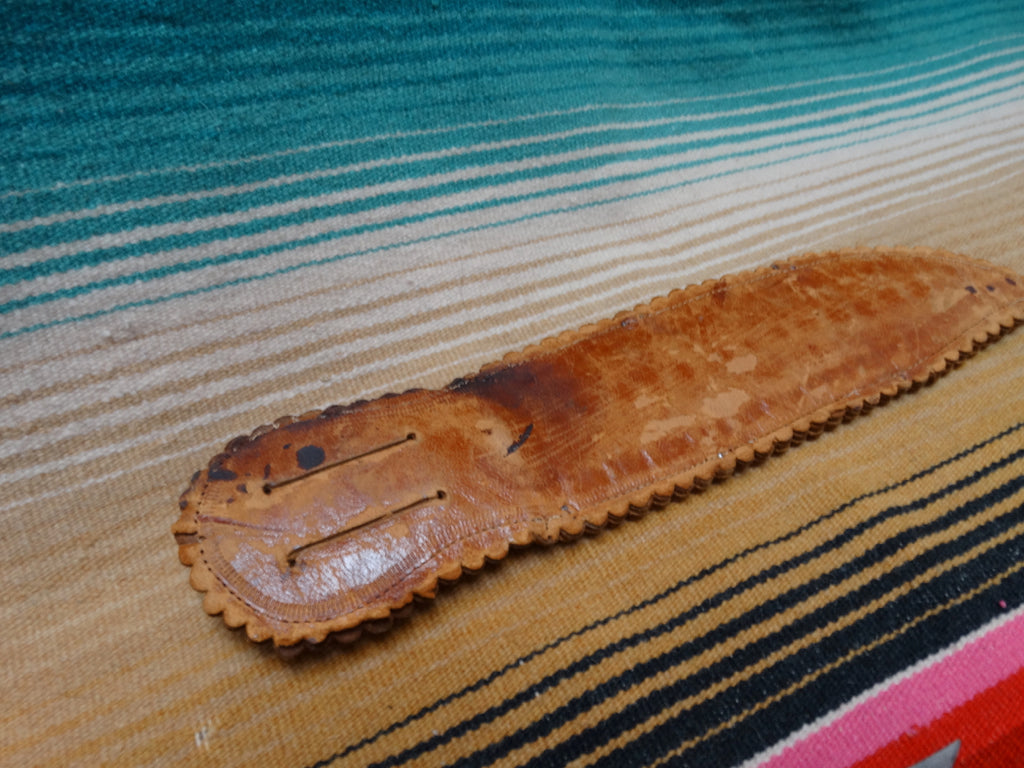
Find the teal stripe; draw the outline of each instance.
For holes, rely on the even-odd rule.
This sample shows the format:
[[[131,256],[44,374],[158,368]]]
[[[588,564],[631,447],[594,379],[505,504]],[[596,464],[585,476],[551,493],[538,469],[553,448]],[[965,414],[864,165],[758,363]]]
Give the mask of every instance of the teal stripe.
[[[126,245],[72,254],[0,271],[0,285],[8,285],[82,268],[177,248],[192,247],[222,239],[231,239],[264,233],[279,228],[304,224],[328,217],[350,214],[526,180],[549,177],[557,174],[586,172],[613,162],[648,160],[700,150],[712,150],[766,138],[784,136],[794,131],[833,127],[860,118],[873,118],[881,125],[889,124],[892,120],[878,120],[883,111],[864,109],[839,117],[810,119],[798,126],[764,129],[755,123],[753,130],[733,136],[694,141],[686,138],[652,149],[617,152],[611,155],[592,157],[509,173],[497,173],[478,178],[433,185],[424,188],[380,195],[334,205],[316,207],[289,214],[266,217],[231,226],[210,228],[200,232],[157,238]],[[999,81],[1003,76],[990,75],[971,83],[970,88],[950,89],[893,103],[886,108],[890,112],[925,105],[944,96],[975,89],[986,83]],[[38,294],[0,304],[0,314],[56,298],[61,294]],[[215,200],[177,206],[182,218],[195,218],[220,202]],[[426,172],[441,173],[458,169],[444,159],[430,162]],[[482,153],[481,165],[518,159],[504,154]],[[25,241],[40,233],[31,230],[6,236],[1,241]],[[973,94],[952,104],[930,110],[926,114],[977,101],[980,96]],[[719,128],[746,127],[744,115],[720,122]],[[626,141],[637,138],[635,131],[613,132],[608,141]],[[653,129],[645,138],[671,138],[675,130]],[[324,233],[331,238],[355,234],[363,229]],[[370,183],[371,179],[359,179],[357,173],[351,181],[358,187]],[[838,102],[843,105],[857,105],[857,99],[848,96]],[[560,151],[575,148],[556,144],[549,150]],[[82,231],[82,223],[73,223],[64,228]],[[167,268],[183,272],[188,265],[178,264]],[[995,89],[994,93],[1007,92],[1018,84]],[[558,194],[564,187],[536,194]],[[91,291],[108,286],[100,280]],[[700,163],[712,162],[719,158],[707,156]],[[244,258],[243,254],[233,254],[227,260]],[[790,116],[790,111],[786,110],[774,118]],[[296,247],[306,241],[300,240],[286,245]],[[133,283],[142,278],[125,275]],[[603,183],[613,183],[624,179],[617,177]],[[90,222],[86,225],[101,226],[104,222]],[[1017,71],[1024,72],[1024,61]],[[59,225],[46,230],[60,230]],[[910,118],[893,118],[903,122]],[[890,95],[881,91],[878,96]]]
[[[203,182],[215,179],[221,183],[229,181],[240,183],[269,175],[260,173],[256,166],[250,166],[252,173],[239,174],[239,167],[235,166],[231,170],[234,175],[227,178],[223,172],[218,176],[212,171],[198,175],[180,172],[171,177],[165,176],[132,181],[129,189],[122,189],[120,194],[102,191],[95,185],[86,190],[75,188],[76,199],[63,194],[47,193],[41,196],[28,196],[24,199],[0,201],[0,205],[12,207],[11,213],[5,216],[8,220],[28,218],[33,215],[43,215],[58,210],[73,209],[106,202],[178,192],[185,192],[208,185]],[[298,172],[329,164],[334,165],[377,159],[383,154],[406,154],[417,151],[426,151],[449,145],[440,134],[433,137],[420,137],[369,143],[343,149],[334,148],[332,163],[303,163],[296,157],[287,159],[288,166]],[[937,29],[951,35],[948,39],[938,41],[940,50],[944,51],[970,37],[971,30],[948,26],[939,18]],[[499,140],[521,134],[523,126],[519,123],[506,126],[479,129],[480,140]],[[808,76],[806,47],[798,44],[782,57],[791,60],[796,68],[786,74],[793,76]],[[294,136],[303,131],[301,125],[280,123],[278,133],[287,136]],[[697,76],[685,82],[683,90],[692,87],[695,92],[701,92],[708,84]],[[155,124],[145,124],[138,129],[151,132],[162,130],[167,121],[162,119]],[[182,124],[188,125],[188,117],[178,114],[173,124],[175,133],[182,133]],[[277,104],[282,111],[290,114],[297,113],[297,105]],[[209,130],[209,125],[198,125],[192,138],[201,137],[202,132]],[[561,119],[562,125],[573,125],[571,116]],[[99,153],[91,151],[84,154],[95,160]],[[637,102],[638,93],[630,92],[625,94]],[[297,121],[307,120],[307,116],[298,111]],[[861,67],[867,61],[863,56],[856,59]],[[874,51],[874,54],[891,58],[888,53]],[[268,146],[261,144],[255,151],[266,150]],[[531,100],[527,107],[536,107],[531,93]],[[822,75],[821,70],[815,67],[814,75]],[[323,121],[309,121],[319,126]],[[45,205],[40,198],[48,198]],[[360,105],[360,109],[371,107]]]
[[[811,155],[820,151],[813,142],[855,135],[848,121],[860,117],[904,133],[897,109],[917,108],[940,123],[949,119],[934,101],[946,94],[972,105],[984,84],[1006,97],[1011,74],[993,75],[994,67],[1023,60],[1009,49],[1024,36],[1024,4],[993,0],[975,4],[940,0],[894,3],[789,4],[740,2],[628,8],[605,2],[578,11],[539,3],[516,9],[485,1],[440,14],[429,4],[396,4],[385,13],[367,13],[359,6],[324,19],[319,8],[258,0],[246,8],[247,18],[226,22],[225,5],[97,1],[47,11],[11,2],[0,25],[0,165],[7,185],[38,192],[0,196],[0,220],[12,221],[169,194],[185,194],[360,163],[385,161],[382,167],[241,193],[160,205],[0,234],[0,254],[230,213],[342,191],[525,160],[541,161],[561,152],[585,152],[584,159],[410,190],[48,260],[0,271],[0,287],[183,247],[270,233],[278,228],[520,181],[597,171],[609,163],[664,158],[697,150],[718,157],[675,162],[668,168],[615,176],[408,217],[181,264],[170,264],[0,304],[0,314],[124,285],[157,280],[412,222],[647,178],[721,159],[751,158],[775,148],[801,146],[791,131],[824,127],[831,135],[803,143]],[[403,164],[394,158],[586,127],[592,128],[572,136]],[[351,143],[249,162],[235,159],[342,139]],[[810,104],[778,107],[780,99],[823,96],[823,87],[798,83],[831,77],[833,93]],[[695,117],[724,109],[775,104],[767,112],[697,121]],[[613,142],[665,140],[658,148],[602,154]],[[680,118],[670,125],[604,130],[613,121]],[[741,135],[694,141],[693,131],[738,129]],[[897,95],[898,103],[881,108],[864,107],[865,99]],[[742,151],[740,141],[772,139],[773,148]],[[825,118],[819,112],[843,106],[859,107],[853,115]],[[643,104],[583,112],[570,110],[602,103]],[[798,119],[801,126],[768,129],[765,120]],[[192,290],[122,306],[138,306],[196,293]],[[833,92],[861,86],[877,92],[839,96]],[[182,166],[223,161],[227,164],[195,172]],[[906,91],[941,85],[940,92],[923,97]],[[895,78],[923,74],[921,82],[895,86]],[[971,85],[953,87],[949,79],[978,75]],[[966,64],[983,53],[997,53],[991,60]],[[333,255],[333,261],[377,250]],[[40,328],[75,321],[60,317]],[[936,74],[956,62],[962,70]]]
[[[69,209],[85,209],[103,199],[143,199],[157,195],[185,194],[192,189],[215,188],[224,184],[251,182],[324,168],[338,168],[354,161],[348,147],[326,147],[294,157],[283,157],[246,164],[195,171],[174,170],[149,173],[138,179],[122,179],[78,186],[4,201],[13,220]],[[767,96],[781,100],[822,95],[811,86],[795,86],[774,93],[727,97],[705,102],[604,109],[586,115],[593,125],[593,134],[578,139],[580,148],[598,145],[603,123],[671,118],[687,112],[693,115],[761,106]],[[389,138],[366,142],[364,149],[370,160],[442,150],[454,146],[503,140],[494,126],[470,126],[423,136]],[[226,213],[248,209],[255,206],[323,193],[349,179],[324,179],[294,187],[286,184],[244,195],[217,198],[221,206],[217,211]],[[579,128],[581,115],[573,114],[533,118],[517,123],[521,134],[543,134]],[[120,228],[172,220],[178,215],[173,211],[163,216],[157,207],[119,215]],[[42,235],[38,243],[75,241],[98,230],[85,228],[80,231],[58,232],[52,239]],[[410,176],[397,166],[379,169],[381,177],[370,182]],[[0,252],[32,247],[32,242],[11,244],[0,247]],[[842,83],[845,89],[872,86],[855,80]],[[920,74],[918,66],[898,74],[909,77]],[[464,165],[480,165],[473,155],[463,157]],[[934,69],[944,69],[948,62],[935,62]],[[819,108],[816,102],[803,108],[809,112]],[[715,121],[709,121],[701,127],[715,128]],[[956,75],[967,74],[974,70],[964,70]],[[985,63],[975,68],[993,65]]]
[[[301,24],[276,25],[253,30],[250,25],[219,25],[206,30],[189,25],[167,40],[153,34],[153,27],[124,35],[120,39],[78,40],[74,46],[75,68],[69,71],[55,58],[69,42],[63,30],[43,47],[24,35],[14,34],[8,43],[17,46],[11,56],[28,53],[21,65],[38,67],[13,82],[28,82],[36,93],[46,87],[59,87],[64,95],[74,97],[76,89],[95,80],[123,79],[130,74],[146,84],[178,86],[180,76],[188,77],[188,85],[223,85],[216,72],[244,67],[248,76],[291,74],[321,70],[324,63],[367,65],[385,61],[385,67],[406,69],[398,77],[415,74],[424,63],[456,67],[463,58],[471,63],[492,52],[521,59],[535,57],[541,49],[605,50],[594,43],[628,43],[631,49],[685,35],[687,44],[700,41],[731,45],[739,39],[774,49],[774,38],[821,31],[818,20],[778,13],[773,5],[754,29],[744,29],[726,16],[703,9],[671,13],[596,13],[586,7],[556,15],[534,11],[485,18],[476,13],[451,17],[439,25],[407,20],[405,16],[386,15],[377,25],[360,18],[355,24],[338,17],[333,26],[322,25],[313,33]],[[908,10],[888,10],[874,17],[875,24],[909,16]],[[855,35],[866,41],[873,37],[873,28],[847,30],[847,46]],[[42,61],[31,61],[31,53],[43,53]],[[503,74],[501,66],[488,72]]]
[[[946,79],[969,77],[1003,65],[1022,62],[1018,54],[1005,54],[947,73],[923,78],[908,86],[876,87],[876,91],[823,97],[806,104],[768,109],[751,115],[732,115],[704,121],[686,117],[671,123],[637,129],[605,129],[599,125],[583,134],[497,150],[481,150],[446,158],[403,163],[340,175],[329,179],[320,178],[226,197],[219,196],[29,228],[13,233],[0,233],[0,253],[11,253],[56,242],[70,242],[101,234],[129,230],[135,226],[148,226],[244,211],[256,206],[287,202],[294,199],[324,194],[332,188],[349,189],[478,167],[529,159],[540,159],[547,155],[584,150],[595,154],[605,145],[633,140],[654,140],[680,136],[680,142],[660,153],[686,148],[685,137],[689,132],[753,127],[770,120],[802,118],[817,112],[855,105],[862,101],[899,96],[902,88],[924,89],[943,85]],[[618,120],[664,119],[668,115],[651,115],[649,109],[641,108]],[[765,107],[748,97],[734,98],[730,109]],[[798,91],[775,97],[779,101],[810,96],[814,92],[802,86]],[[588,169],[623,158],[619,155],[596,157],[586,164]],[[997,76],[988,76],[960,89],[972,88]],[[723,144],[748,139],[756,133],[737,138],[721,139]],[[886,108],[897,109],[914,102],[908,100]],[[40,274],[51,274],[54,270],[39,265]],[[225,230],[217,229],[206,240],[224,234]],[[332,214],[338,209],[320,208],[324,215]],[[266,229],[277,225],[277,220],[267,220]],[[935,99],[947,91],[919,98]],[[726,104],[716,103],[702,106],[724,108]],[[310,221],[308,212],[295,221]],[[96,263],[101,256],[80,265]],[[569,166],[559,165],[556,170],[566,170]]]
[[[811,150],[786,159],[762,162],[685,181],[603,200],[593,200],[578,205],[554,208],[525,215],[361,250],[352,251],[270,270],[259,274],[234,278],[207,286],[124,303],[100,310],[37,323],[0,333],[0,340],[17,337],[31,332],[96,318],[131,309],[150,306],[288,274],[310,267],[322,266],[354,257],[381,253],[401,247],[429,242],[453,236],[520,223],[552,215],[570,213],[665,192],[738,174],[775,166],[824,153],[871,143],[878,139],[856,139],[840,145]],[[364,231],[426,220],[434,217],[482,209],[493,205],[554,194],[549,191],[507,200],[489,201],[411,217],[384,225],[368,225]],[[558,191],[562,192],[588,189],[603,184],[655,175],[660,171],[619,176],[611,182],[602,181],[575,185]],[[291,248],[297,244],[290,244],[251,251],[243,256],[247,259],[270,254]],[[736,159],[760,154],[768,150],[748,150],[722,159]],[[137,282],[131,275],[110,281],[109,287]],[[303,245],[334,239],[335,235],[323,235],[298,244]],[[916,127],[907,127],[886,133],[885,138],[920,129]],[[700,161],[691,161],[664,170],[678,170],[699,165]],[[860,134],[860,129],[850,129],[837,133],[834,137]],[[171,275],[160,270],[151,270],[150,280]],[[935,120],[930,126],[935,126],[961,117],[957,116]],[[801,142],[784,142],[776,147],[799,146]],[[1023,103],[1021,98],[1013,98],[1002,103]],[[983,107],[968,114],[981,114],[989,109]],[[194,268],[214,266],[215,258],[208,263]],[[187,271],[191,271],[190,265],[180,265]]]
[[[546,115],[517,120],[511,125],[471,125],[438,130],[428,135],[391,136],[359,142],[358,146],[329,147],[294,155],[200,170],[171,169],[144,173],[140,178],[121,179],[74,186],[67,190],[41,192],[8,199],[4,203],[9,209],[8,220],[16,220],[68,210],[86,209],[101,202],[116,202],[172,194],[180,194],[232,184],[258,183],[270,178],[398,157],[509,139],[511,131],[517,131],[511,138],[561,132],[578,128],[583,117],[593,124],[595,134],[603,129],[601,124],[616,121],[639,121],[676,117],[682,114],[700,115],[720,110],[762,106],[766,99],[777,100],[821,96],[817,86],[795,85],[767,94],[728,95],[699,101],[636,107],[607,107],[585,113]],[[843,91],[858,86],[871,87],[872,81],[859,79],[843,82]],[[915,66],[900,74],[914,76],[919,68]],[[394,169],[380,171],[393,179]],[[251,207],[243,201],[235,210]],[[711,120],[705,126],[715,127]]]
[[[756,40],[742,54],[737,49],[734,29],[667,22],[643,30],[643,41],[631,41],[629,49],[619,45],[628,31],[590,26],[534,30],[525,45],[509,46],[508,35],[491,31],[479,41],[465,35],[438,37],[410,51],[403,39],[388,50],[386,62],[373,60],[380,55],[381,40],[372,40],[353,52],[351,44],[308,45],[295,40],[285,47],[295,62],[289,67],[280,52],[262,42],[255,60],[250,50],[217,57],[219,71],[208,71],[209,53],[196,52],[193,61],[184,61],[178,67],[151,66],[139,74],[138,93],[127,110],[119,98],[96,104],[98,93],[118,97],[126,90],[124,80],[127,71],[106,65],[107,75],[91,74],[88,67],[72,72],[57,72],[48,82],[41,78],[10,79],[10,87],[21,96],[6,109],[3,121],[17,122],[43,109],[61,110],[65,126],[70,121],[164,113],[196,104],[195,89],[205,89],[201,100],[211,112],[222,105],[231,108],[259,99],[288,97],[310,91],[295,80],[315,74],[319,91],[343,88],[347,97],[360,93],[375,95],[380,103],[392,103],[391,89],[427,85],[432,92],[443,75],[445,87],[496,75],[512,80],[530,74],[585,73],[589,80],[605,81],[602,72],[620,69],[649,76],[664,71],[672,83],[678,80],[680,62],[692,63],[695,44],[709,48],[700,58],[701,63],[714,67],[765,52],[784,56],[789,40],[797,40],[801,51],[807,52],[806,34],[815,30],[812,24],[791,25],[770,41]],[[244,70],[246,77],[225,88],[224,72]],[[657,52],[639,61],[634,46]],[[846,44],[870,40],[870,31],[860,31],[861,41],[845,40]],[[59,104],[54,101],[54,90],[62,96]]]
[[[87,146],[89,160],[112,173],[141,167],[159,145],[160,155],[173,163],[232,156],[321,139],[325,118],[336,135],[352,135],[351,122],[358,133],[366,133],[365,116],[389,130],[406,129],[428,123],[449,122],[454,109],[461,119],[483,119],[517,114],[527,103],[535,112],[629,95],[649,96],[664,86],[679,89],[679,60],[662,60],[645,52],[643,34],[652,27],[648,19],[625,15],[618,28],[623,38],[641,36],[618,53],[644,76],[618,82],[609,76],[592,83],[590,57],[578,56],[576,66],[565,68],[566,49],[558,49],[558,56],[541,56],[526,70],[481,68],[473,71],[468,82],[443,78],[388,92],[394,80],[376,83],[379,89],[362,94],[354,84],[331,105],[322,100],[338,83],[314,81],[311,85],[312,104],[285,103],[285,111],[308,122],[305,128],[268,117],[263,102],[242,108],[235,97],[230,108],[194,111],[191,120],[175,109],[152,117],[121,120],[121,133],[147,137],[146,144],[133,147],[134,153],[120,146],[104,152],[112,134],[107,120],[98,120],[107,101],[90,92],[91,121],[69,132],[67,114],[56,127],[54,118],[38,114],[34,125],[22,121],[12,133],[41,142],[44,147]],[[757,25],[738,35],[739,22],[733,21],[713,49],[727,48],[726,65],[693,52],[700,45],[708,46],[710,23],[694,24],[693,43],[684,60],[703,68],[702,92],[731,86],[738,80],[761,86],[775,77],[777,66],[801,66],[806,73],[808,50],[815,57],[814,72],[849,71],[869,54],[906,57],[909,52],[936,51],[927,31],[962,18],[976,18],[989,33],[1004,32],[1005,9],[996,2],[987,6],[990,15],[982,18],[976,5],[965,11],[968,4],[947,3],[928,6],[898,6],[900,15],[879,25],[902,27],[899,47],[878,39],[846,41],[839,47],[831,27],[805,36],[801,57],[775,56],[776,47],[762,49],[772,56],[759,56]],[[75,158],[52,159],[39,154],[27,172],[37,180],[98,174],[75,173]],[[217,82],[226,98],[240,94],[246,80],[241,73],[228,73],[236,76]],[[20,159],[33,158],[31,143],[4,141]],[[461,51],[455,48],[446,59],[445,75],[457,74]],[[529,39],[516,47],[511,40],[502,50],[524,62],[522,48],[529,50]],[[529,74],[550,71],[553,77],[545,92]],[[780,30],[808,22],[798,13],[792,25],[780,18]],[[414,69],[402,69],[396,80],[417,77]],[[639,89],[636,82],[650,79],[655,85]],[[385,45],[375,66],[392,51]],[[477,84],[466,100],[463,90],[472,83]],[[872,18],[855,29],[880,23]],[[199,100],[217,95],[201,90]],[[475,19],[471,13],[466,23],[472,31]],[[146,83],[139,83],[144,104]],[[661,47],[651,44],[650,51],[661,52]],[[439,110],[437,103],[452,107]]]

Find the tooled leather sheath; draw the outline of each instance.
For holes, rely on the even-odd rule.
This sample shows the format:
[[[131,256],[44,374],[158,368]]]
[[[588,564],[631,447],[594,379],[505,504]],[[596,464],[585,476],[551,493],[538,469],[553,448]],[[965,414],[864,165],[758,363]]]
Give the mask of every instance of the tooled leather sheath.
[[[191,586],[206,593],[203,608],[234,626],[245,625],[249,637],[283,646],[322,641],[330,632],[349,639],[366,626],[375,628],[419,597],[433,597],[439,584],[505,556],[511,544],[554,543],[666,502],[833,425],[931,378],[1024,319],[1024,278],[984,262],[926,249],[850,250],[804,257],[680,290],[598,324],[552,338],[439,390],[417,390],[283,420],[233,441],[200,472],[180,500],[181,517],[173,527],[182,562],[191,566]]]

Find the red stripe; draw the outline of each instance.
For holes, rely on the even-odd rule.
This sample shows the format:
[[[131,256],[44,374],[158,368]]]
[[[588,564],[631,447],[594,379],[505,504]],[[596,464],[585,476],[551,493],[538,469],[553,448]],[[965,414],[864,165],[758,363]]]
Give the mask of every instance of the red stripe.
[[[955,768],[991,768],[1024,765],[1024,668],[924,727],[904,736],[880,749],[870,756],[854,764],[854,768],[905,768],[928,757],[957,739],[961,740],[961,750]]]

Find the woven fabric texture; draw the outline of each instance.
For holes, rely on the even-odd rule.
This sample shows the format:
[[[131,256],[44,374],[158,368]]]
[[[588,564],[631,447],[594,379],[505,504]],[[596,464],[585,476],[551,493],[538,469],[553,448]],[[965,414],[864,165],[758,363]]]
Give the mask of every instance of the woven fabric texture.
[[[4,712],[2,765],[549,766],[908,766],[959,739],[958,768],[1014,764],[1024,745],[1024,330],[1007,335],[937,382],[682,502],[571,545],[522,551],[449,590],[386,633],[284,659],[204,613],[169,531],[187,480],[230,440],[278,417],[415,387],[438,387],[510,352],[686,285],[802,253],[858,245],[926,245],[980,257],[1024,274],[1024,5],[1006,0],[847,2],[448,3],[6,2],[0,15],[0,474]]]

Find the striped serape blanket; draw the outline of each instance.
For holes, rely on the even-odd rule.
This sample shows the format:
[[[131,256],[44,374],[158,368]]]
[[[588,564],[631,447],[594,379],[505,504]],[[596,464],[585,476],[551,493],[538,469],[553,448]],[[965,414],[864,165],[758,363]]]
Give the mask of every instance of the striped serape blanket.
[[[97,2],[5,4],[0,20],[0,506],[3,513],[3,765],[544,766],[908,767],[959,741],[956,768],[1021,765],[1024,735],[1024,331],[1010,334],[934,384],[685,501],[570,546],[525,550],[457,585],[383,634],[285,659],[203,613],[169,532],[188,478],[230,439],[283,416],[415,387],[439,387],[505,354],[690,284],[807,252],[852,246],[921,245],[968,254],[1024,273],[1024,5],[1010,0],[850,2],[451,3]]]

